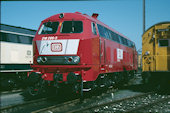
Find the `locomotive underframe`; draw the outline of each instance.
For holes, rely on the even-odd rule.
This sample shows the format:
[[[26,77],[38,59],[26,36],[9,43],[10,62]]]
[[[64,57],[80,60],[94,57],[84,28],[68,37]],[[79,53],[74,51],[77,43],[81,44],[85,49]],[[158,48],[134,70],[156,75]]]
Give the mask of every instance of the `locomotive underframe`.
[[[71,87],[72,91],[71,89],[72,92],[82,94],[83,91],[87,91],[94,90],[100,88],[107,88],[111,86],[116,87],[119,85],[122,85],[128,83],[129,79],[133,78],[134,76],[135,71],[127,71],[125,70],[120,72],[108,73],[98,73],[98,78],[94,81],[89,81],[83,80],[84,75],[85,76],[88,76],[88,71],[90,71],[91,67],[89,66],[68,66],[73,68],[69,68],[65,66],[53,66],[53,68],[51,67],[50,69],[55,69],[60,70],[60,72],[54,71],[57,73],[46,73],[50,70],[45,66],[42,65],[36,66],[34,64],[33,69],[34,67],[34,72],[32,72],[29,74],[28,81],[34,84],[35,82],[35,86],[30,90],[34,91],[33,97],[35,93],[36,94],[38,94],[37,92],[41,93],[45,90],[46,90],[50,89],[46,87],[55,87],[56,92],[58,92],[57,90],[61,89],[63,86],[67,86]],[[37,82],[39,85],[39,87],[37,87]],[[37,76],[34,75],[36,74]]]

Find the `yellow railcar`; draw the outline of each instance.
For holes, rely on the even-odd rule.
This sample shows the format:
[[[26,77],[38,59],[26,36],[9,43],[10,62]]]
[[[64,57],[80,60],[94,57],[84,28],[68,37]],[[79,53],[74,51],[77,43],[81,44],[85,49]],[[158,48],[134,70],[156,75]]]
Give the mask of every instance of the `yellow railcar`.
[[[162,22],[152,26],[143,34],[142,39],[142,75],[144,83],[152,83],[157,84],[161,83],[170,82],[170,22]]]

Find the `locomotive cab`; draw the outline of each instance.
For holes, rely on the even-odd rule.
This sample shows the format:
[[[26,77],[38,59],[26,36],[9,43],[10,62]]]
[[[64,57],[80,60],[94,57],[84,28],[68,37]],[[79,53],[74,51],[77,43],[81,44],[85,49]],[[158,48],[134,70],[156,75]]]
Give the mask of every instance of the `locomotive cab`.
[[[54,84],[63,83],[68,83],[79,82],[89,80],[91,81],[96,78],[90,76],[95,72],[97,72],[97,65],[93,65],[93,63],[98,64],[99,64],[99,61],[95,60],[99,58],[99,51],[95,51],[100,49],[99,48],[99,40],[95,26],[94,21],[93,23],[89,20],[87,19],[79,13],[62,13],[48,18],[43,21],[42,22],[38,30],[34,39],[33,40],[34,62],[32,66],[33,70],[34,68],[34,73],[29,73],[29,75],[36,73],[38,73],[39,74],[36,76],[41,76],[42,79],[46,81],[52,81],[50,82]],[[92,72],[87,70],[91,70],[91,68],[96,68]]]

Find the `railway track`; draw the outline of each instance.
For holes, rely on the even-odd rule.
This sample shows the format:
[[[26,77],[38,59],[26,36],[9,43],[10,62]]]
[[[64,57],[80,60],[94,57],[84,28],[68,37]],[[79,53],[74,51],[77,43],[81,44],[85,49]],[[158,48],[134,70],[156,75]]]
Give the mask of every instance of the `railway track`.
[[[170,96],[166,95],[160,95],[156,94],[153,92],[148,92],[150,93],[140,94],[136,94],[135,96],[131,96],[129,97],[116,100],[112,100],[112,97],[106,98],[106,95],[110,95],[108,94],[104,94],[100,96],[85,99],[83,103],[80,103],[78,99],[67,102],[49,107],[35,111],[31,112],[34,113],[53,113],[57,112],[64,113],[83,113],[106,112],[143,112],[141,111],[148,112],[150,111],[144,111],[145,110],[145,109],[158,104],[167,102],[170,104],[169,99],[170,101]],[[104,102],[100,102],[101,98],[102,98],[110,101]],[[96,100],[96,102],[93,101]],[[111,95],[113,94],[112,92]]]
[[[56,112],[63,113],[67,112],[71,109],[77,109],[77,107],[87,104],[89,103],[87,102],[92,102],[97,99],[105,98],[107,96],[112,92],[112,93],[118,90],[116,89],[111,89],[107,91],[106,92],[101,94],[102,95],[95,96],[95,95],[91,97],[90,95],[90,97],[86,95],[87,96],[82,103],[80,100],[81,99],[76,99],[72,100],[59,104],[48,107],[41,109],[31,112],[32,113],[48,113],[46,112],[51,113]]]
[[[78,105],[80,101],[74,97],[63,96],[59,95],[59,97],[55,96],[51,96],[46,98],[42,98],[34,100],[29,101],[22,103],[17,104],[13,105],[3,106],[2,105],[0,109],[1,113],[14,113],[25,112],[25,113],[36,112],[34,113],[44,111],[50,109],[58,107],[57,108],[59,112],[62,108],[63,110],[63,106],[69,106],[68,108],[72,106],[74,105],[72,104]],[[50,108],[47,108],[48,107]]]
[[[38,99],[15,105],[8,106],[1,108],[0,109],[1,113],[18,113],[18,111],[27,111],[24,113],[48,113],[53,113],[58,112],[63,113],[67,112],[68,113],[78,113],[83,112],[87,113],[92,112],[137,112],[152,112],[150,111],[156,112],[154,106],[159,106],[160,103],[164,103],[170,108],[170,99],[170,95],[159,95],[153,92],[142,94],[144,93],[140,94],[131,95],[118,99],[115,100],[114,93],[118,89],[114,90],[110,90],[98,96],[94,96],[89,98],[84,98],[86,99],[82,102],[84,103],[80,103],[79,99],[69,100],[64,101],[60,102],[55,102],[51,103],[47,101],[47,98]],[[36,106],[36,109],[33,109],[28,112],[26,109],[33,108],[35,108]],[[47,106],[44,104],[49,103],[51,104]],[[170,110],[166,109],[164,112],[170,111]],[[150,107],[153,107],[153,109],[150,109]],[[40,107],[38,109],[38,106],[42,106]],[[53,98],[55,97],[50,97]]]
[[[167,101],[169,102],[170,98],[170,96],[164,96],[158,95],[152,92],[150,93],[142,94],[126,98],[120,99],[121,100],[106,102],[108,103],[97,104],[93,106],[82,107],[82,108],[70,111],[67,113],[77,113],[84,112],[82,113],[97,112],[129,112],[127,113],[132,112],[140,112],[145,109],[152,106],[153,105],[158,104],[162,102]],[[144,112],[148,112],[150,111],[146,111]]]
[[[4,91],[1,91],[0,94],[3,95],[11,94],[15,93],[19,93],[23,91],[22,89],[18,89],[18,90]]]
[[[13,113],[19,111],[20,111],[26,107],[31,106],[39,105],[43,103],[48,99],[46,98],[42,98],[40,99],[34,100],[22,103],[13,105],[5,106],[0,108],[1,113]]]
[[[75,99],[75,100],[70,101],[60,104],[55,105],[45,108],[31,112],[32,113],[41,113],[46,112],[53,113],[53,111],[57,112],[58,111],[62,111],[64,108],[65,110],[69,108],[69,107],[76,106],[78,103],[79,105],[80,100],[79,102],[79,99]]]
[[[145,112],[143,111],[147,112],[149,111],[150,113],[152,108],[152,107],[156,105],[160,105],[158,104],[168,102],[170,102],[170,98],[170,96],[166,98],[162,98],[152,102],[143,104],[144,105],[138,106],[125,112],[138,112],[136,111],[141,112]],[[170,107],[170,103],[169,103],[169,105]],[[147,109],[148,111],[145,110]],[[165,111],[164,113],[166,113]],[[158,109],[158,108],[157,107],[157,109]],[[156,112],[156,111],[155,110],[155,112]]]
[[[98,102],[90,106],[82,107],[81,108],[70,111],[67,113],[72,113],[75,112],[73,113],[86,112],[84,113],[93,112],[103,112],[105,111],[108,106],[114,104],[112,105],[117,104],[118,104],[127,100],[129,100],[135,98],[140,98],[152,93],[151,91],[150,93],[144,94],[140,94],[133,96],[132,96],[125,98],[120,99],[113,101],[111,100],[107,102],[102,103]],[[104,111],[103,110],[102,108],[104,108]],[[113,111],[112,109],[111,111]]]

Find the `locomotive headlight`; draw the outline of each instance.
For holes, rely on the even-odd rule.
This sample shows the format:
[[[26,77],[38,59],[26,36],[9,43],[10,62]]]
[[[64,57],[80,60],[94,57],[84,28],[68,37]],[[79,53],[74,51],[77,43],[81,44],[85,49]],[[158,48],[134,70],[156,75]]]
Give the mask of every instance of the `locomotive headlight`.
[[[80,58],[81,57],[78,56],[74,57],[73,62],[75,63],[79,63],[80,62]]]
[[[38,57],[37,59],[37,63],[41,63],[41,57]]]
[[[146,55],[150,55],[150,51],[146,51],[145,54]]]
[[[68,60],[68,62],[72,62],[73,58],[71,57],[69,57]]]
[[[37,59],[37,63],[45,63],[47,60],[47,58],[45,57],[38,57]]]

